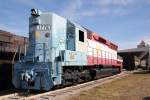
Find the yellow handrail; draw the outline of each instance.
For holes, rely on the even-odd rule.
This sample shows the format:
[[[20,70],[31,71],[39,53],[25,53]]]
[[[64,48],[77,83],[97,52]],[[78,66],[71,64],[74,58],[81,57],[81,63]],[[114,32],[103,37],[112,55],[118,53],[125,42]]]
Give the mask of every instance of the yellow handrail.
[[[12,63],[12,80],[13,78],[13,71],[14,61],[18,50],[18,46],[17,45],[15,52],[13,56]]]

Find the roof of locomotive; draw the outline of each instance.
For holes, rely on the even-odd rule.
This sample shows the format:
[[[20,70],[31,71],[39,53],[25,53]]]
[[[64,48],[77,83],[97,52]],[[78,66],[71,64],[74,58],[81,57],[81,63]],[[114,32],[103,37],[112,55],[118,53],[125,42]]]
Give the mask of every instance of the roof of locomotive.
[[[88,39],[96,41],[102,43],[106,45],[112,49],[117,50],[118,48],[118,46],[112,42],[106,39],[97,33],[96,32],[92,32],[92,31],[86,28],[85,28],[87,31],[87,35],[88,33],[87,37]]]
[[[87,38],[93,40],[97,41],[98,42],[102,43],[106,45],[112,49],[117,50],[118,48],[118,46],[112,42],[103,37],[99,34],[88,29],[72,21],[70,21],[70,20],[56,14],[57,13],[49,12],[45,12],[43,13],[39,10],[37,10],[37,16],[41,15],[42,14],[49,14],[53,15],[53,14],[65,19],[69,21],[75,25],[75,26],[80,28],[81,29],[85,31],[87,31]],[[32,8],[31,12],[33,10]],[[32,12],[31,15],[33,15]]]

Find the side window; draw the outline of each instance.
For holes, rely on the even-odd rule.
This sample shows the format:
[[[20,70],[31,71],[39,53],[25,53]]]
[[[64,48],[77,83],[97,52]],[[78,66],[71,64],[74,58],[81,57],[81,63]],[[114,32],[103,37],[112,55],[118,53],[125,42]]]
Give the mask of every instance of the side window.
[[[79,31],[79,41],[84,42],[84,32],[80,30]]]

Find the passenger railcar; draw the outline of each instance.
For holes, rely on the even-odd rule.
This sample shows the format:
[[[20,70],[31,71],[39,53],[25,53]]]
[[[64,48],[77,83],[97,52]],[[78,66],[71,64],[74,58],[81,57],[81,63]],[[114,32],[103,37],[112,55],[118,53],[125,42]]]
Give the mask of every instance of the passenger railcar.
[[[22,61],[15,64],[13,71],[13,83],[16,88],[23,89],[29,89],[27,88],[38,90],[49,90],[55,86],[60,85],[67,85],[80,82],[91,80],[97,77],[101,77],[102,75],[111,74],[115,74],[121,72],[122,65],[120,60],[118,60],[117,55],[117,45],[107,40],[95,33],[90,31],[87,29],[81,26],[63,18],[53,13],[48,13],[50,12],[43,13],[35,9],[31,9],[31,16],[29,19],[29,47],[26,55]]]

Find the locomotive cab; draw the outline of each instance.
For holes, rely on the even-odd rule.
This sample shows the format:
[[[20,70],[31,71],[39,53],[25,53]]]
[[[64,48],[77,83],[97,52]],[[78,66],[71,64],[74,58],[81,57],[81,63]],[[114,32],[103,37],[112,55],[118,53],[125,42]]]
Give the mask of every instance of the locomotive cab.
[[[53,86],[62,84],[62,80],[63,66],[85,66],[87,61],[86,55],[87,53],[87,34],[85,29],[80,26],[69,21],[53,13],[43,13],[38,10],[34,9],[31,10],[31,15],[29,19],[29,45],[28,49],[27,54],[21,62],[17,62],[14,66],[13,71],[13,83],[16,88],[27,89],[27,88],[39,90],[50,90]]]

